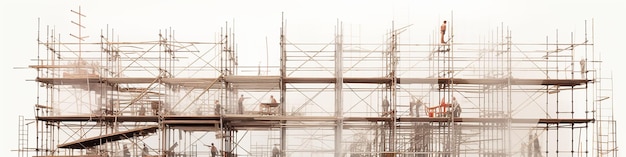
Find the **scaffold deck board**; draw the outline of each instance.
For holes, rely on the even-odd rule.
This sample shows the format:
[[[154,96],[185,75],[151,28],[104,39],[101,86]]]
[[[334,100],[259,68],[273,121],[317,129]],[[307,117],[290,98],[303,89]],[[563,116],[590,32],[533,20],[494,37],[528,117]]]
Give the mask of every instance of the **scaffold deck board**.
[[[592,81],[585,79],[543,79],[505,78],[487,78],[483,79],[465,78],[396,78],[398,84],[477,84],[490,85],[501,84],[522,85],[545,85],[574,86],[581,85]],[[155,78],[113,78],[73,77],[71,78],[37,78],[36,81],[51,84],[59,84],[70,85],[75,84],[98,83],[125,84],[147,84],[155,82]],[[222,81],[231,83],[241,88],[276,88],[280,83],[281,78],[276,76],[227,76]],[[159,82],[173,85],[177,85],[185,87],[191,87],[204,88],[218,78],[161,78]],[[316,78],[310,77],[306,78],[302,77],[287,77],[282,79],[286,83],[335,83],[337,78]],[[392,79],[383,77],[361,78],[344,77],[342,83],[370,83],[374,84],[391,83]],[[223,88],[220,84],[215,84],[210,88]]]
[[[562,118],[556,119],[534,118],[510,118],[512,119],[504,118],[465,118],[461,117],[457,118],[442,118],[438,117],[434,118],[426,117],[421,118],[419,117],[403,117],[398,119],[399,122],[456,122],[467,122],[490,123],[507,123],[510,119],[511,123],[545,123],[549,124],[564,123],[585,123],[592,122],[594,119],[566,119]]]
[[[282,121],[313,122],[334,122],[340,119],[333,116],[279,116],[257,115],[226,114],[222,116],[216,115],[211,115],[183,116],[179,115],[167,116],[162,117],[163,122],[167,122],[168,125],[201,125],[217,124],[221,120],[231,122],[238,122],[241,124],[240,122],[256,122],[261,123],[268,122],[272,123]],[[564,123],[586,123],[591,122],[595,119],[557,118],[558,119],[537,118],[474,118],[460,117],[456,118],[438,117],[401,117],[396,118],[397,122],[468,122],[473,123],[477,122],[500,123],[508,123],[510,119],[510,123],[545,123],[549,124]],[[91,116],[41,116],[37,117],[38,120],[47,121],[105,121],[128,122],[158,122],[160,117],[158,116],[101,116],[97,117]],[[394,120],[392,117],[344,117],[341,119],[345,122],[386,122]],[[260,124],[264,126],[266,124]]]
[[[139,136],[144,136],[156,132],[158,126],[143,126],[145,127],[140,127],[133,129],[118,132],[105,135],[81,139],[71,142],[59,145],[56,147],[60,148],[79,149],[83,149],[88,148],[106,143],[120,140],[127,139]]]
[[[73,155],[75,156],[67,155],[55,155],[51,156],[31,156],[34,157],[103,157],[100,155]]]

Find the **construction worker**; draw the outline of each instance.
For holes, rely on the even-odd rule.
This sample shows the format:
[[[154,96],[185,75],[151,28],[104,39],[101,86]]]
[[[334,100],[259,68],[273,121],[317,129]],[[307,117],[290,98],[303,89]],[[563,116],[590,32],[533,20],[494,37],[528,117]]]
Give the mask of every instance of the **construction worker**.
[[[537,133],[535,133],[533,141],[533,156],[536,157],[542,157],[540,150],[541,152],[540,143],[539,145],[538,137]]]
[[[411,116],[415,115],[415,117],[420,117],[420,114],[419,114],[421,106],[423,106],[423,102],[419,99],[414,98],[412,103],[411,101],[410,103],[410,114]]]
[[[244,100],[243,93],[238,100],[238,114],[243,114],[244,110],[243,102]]]
[[[216,156],[218,152],[217,148],[215,147],[214,143],[211,143],[211,145],[206,145],[206,144],[204,145],[210,147],[211,157],[216,157]]]
[[[130,152],[127,146],[128,145],[123,145],[123,157],[130,157]]]
[[[416,105],[415,98],[411,98],[413,99],[409,102],[409,116],[413,116],[415,115],[414,110],[414,109]]]
[[[532,134],[529,133],[528,136],[528,142],[526,147],[527,151],[527,153],[526,153],[528,157],[532,157],[533,155],[533,144],[532,142],[533,138]]]
[[[444,36],[446,31],[447,25],[447,21],[444,20],[442,25],[440,26],[441,42],[443,44],[447,43],[444,41]]]
[[[221,113],[221,103],[220,105],[219,100],[215,100],[214,103],[214,111],[215,115],[220,115]]]
[[[139,116],[145,116],[146,114],[146,109],[143,104],[140,104],[139,113],[138,111]]]
[[[586,60],[585,58],[581,58],[580,62],[581,72],[581,79],[586,79],[585,76],[586,71],[587,73],[586,68]]]
[[[279,103],[277,101],[273,96],[273,95],[270,96],[271,102],[272,103]]]
[[[159,115],[160,107],[161,109],[161,101],[151,101],[151,107],[153,116],[154,115]]]
[[[389,114],[389,107],[390,105],[388,99],[387,101],[387,96],[384,96],[382,103],[383,112],[383,116],[387,116],[385,115]]]
[[[149,151],[146,145],[144,144],[143,143],[142,153],[142,157],[146,157],[150,156],[149,153]]]
[[[421,99],[417,99],[416,104],[415,113],[416,111],[416,117],[420,117],[420,108],[423,108],[421,107],[425,105],[424,104]]]
[[[453,96],[452,99],[452,101],[450,105],[451,108],[450,111],[454,117],[459,117],[462,109],[461,109],[460,105],[457,100],[456,97]]]
[[[272,151],[272,157],[279,157],[280,155],[280,151],[277,146],[275,146]]]

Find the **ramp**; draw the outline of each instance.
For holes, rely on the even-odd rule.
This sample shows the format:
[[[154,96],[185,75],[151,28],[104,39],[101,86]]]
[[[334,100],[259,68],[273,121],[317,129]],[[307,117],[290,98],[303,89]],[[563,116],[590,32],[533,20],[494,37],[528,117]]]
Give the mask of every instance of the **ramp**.
[[[145,136],[151,133],[155,133],[159,126],[144,126],[146,127],[141,127],[129,130],[123,131],[118,132],[94,137],[86,138],[63,144],[56,146],[59,148],[80,149],[84,149],[110,142],[121,140],[132,138],[134,137]]]

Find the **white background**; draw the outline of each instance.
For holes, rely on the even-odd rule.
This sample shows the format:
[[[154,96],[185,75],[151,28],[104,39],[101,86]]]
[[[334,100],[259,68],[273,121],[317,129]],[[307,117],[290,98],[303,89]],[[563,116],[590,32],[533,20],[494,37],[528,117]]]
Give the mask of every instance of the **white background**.
[[[278,53],[278,38],[282,13],[288,21],[295,24],[288,26],[292,32],[319,29],[318,34],[325,34],[326,38],[309,40],[317,42],[327,42],[331,39],[337,20],[351,24],[346,27],[368,27],[362,30],[375,30],[381,33],[390,29],[390,21],[396,21],[399,26],[413,24],[412,32],[428,36],[436,30],[441,20],[454,18],[455,38],[468,37],[475,40],[477,35],[485,34],[503,25],[513,31],[514,42],[520,40],[537,43],[545,42],[545,36],[554,36],[557,28],[561,35],[568,37],[570,32],[580,33],[584,31],[584,21],[593,19],[595,27],[595,51],[603,54],[603,71],[612,72],[614,83],[614,103],[619,127],[623,122],[625,116],[618,112],[624,110],[624,83],[620,81],[626,77],[622,68],[626,65],[620,57],[625,49],[623,45],[626,37],[626,1],[612,0],[606,1],[568,0],[546,1],[534,0],[514,1],[488,0],[472,1],[465,0],[453,1],[374,1],[300,0],[282,1],[269,0],[265,1],[159,1],[79,1],[73,0],[61,1],[11,0],[0,1],[1,13],[0,44],[2,79],[0,99],[2,107],[2,122],[3,128],[0,156],[18,156],[12,150],[17,148],[18,115],[23,115],[31,119],[33,115],[33,107],[36,102],[36,83],[29,81],[35,78],[35,70],[24,68],[34,64],[31,60],[36,58],[37,51],[38,17],[40,21],[41,31],[45,31],[47,26],[54,27],[66,41],[71,40],[69,33],[76,34],[78,29],[69,22],[76,21],[76,15],[69,11],[80,8],[87,16],[82,23],[87,27],[83,33],[89,36],[88,41],[98,41],[99,32],[109,27],[115,29],[117,35],[127,41],[156,40],[159,30],[172,28],[181,39],[190,40],[212,41],[215,35],[225,23],[234,21],[239,53],[247,56],[241,58],[246,65],[265,64],[265,38],[269,41],[269,57]],[[623,146],[625,135],[619,134],[618,144]],[[277,62],[277,57],[270,57],[270,65]]]

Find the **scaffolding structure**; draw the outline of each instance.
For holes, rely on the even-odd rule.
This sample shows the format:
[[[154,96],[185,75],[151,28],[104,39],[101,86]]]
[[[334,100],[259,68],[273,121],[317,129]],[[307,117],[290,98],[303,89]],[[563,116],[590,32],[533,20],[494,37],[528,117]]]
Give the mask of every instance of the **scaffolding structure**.
[[[232,26],[226,24],[213,42],[180,41],[171,29],[160,31],[155,41],[120,41],[111,30],[102,31],[98,42],[85,42],[80,18],[85,16],[78,9],[78,35],[64,42],[55,30],[47,28],[38,40],[39,51],[36,64],[29,67],[37,71],[37,99],[35,118],[31,123],[20,117],[19,156],[123,156],[126,150],[133,156],[207,156],[211,154],[208,145],[215,142],[222,156],[271,156],[275,147],[279,156],[353,156],[358,157],[387,156],[530,156],[537,153],[541,156],[617,156],[616,125],[612,109],[612,78],[602,76],[600,54],[594,51],[593,26],[585,21],[584,41],[575,41],[573,32],[566,42],[557,36],[540,43],[516,43],[510,30],[502,26],[478,42],[456,42],[454,36],[454,21],[450,20],[445,44],[433,39],[430,43],[412,43],[402,38],[411,26],[393,27],[384,36],[384,43],[368,43],[345,41],[343,24],[338,20],[333,38],[323,43],[298,42],[291,39],[283,19],[280,34],[280,57],[280,66],[265,68],[274,72],[261,75],[261,68],[240,66]],[[35,135],[29,134],[30,127],[34,127]],[[277,99],[275,103],[267,99],[271,96]]]

